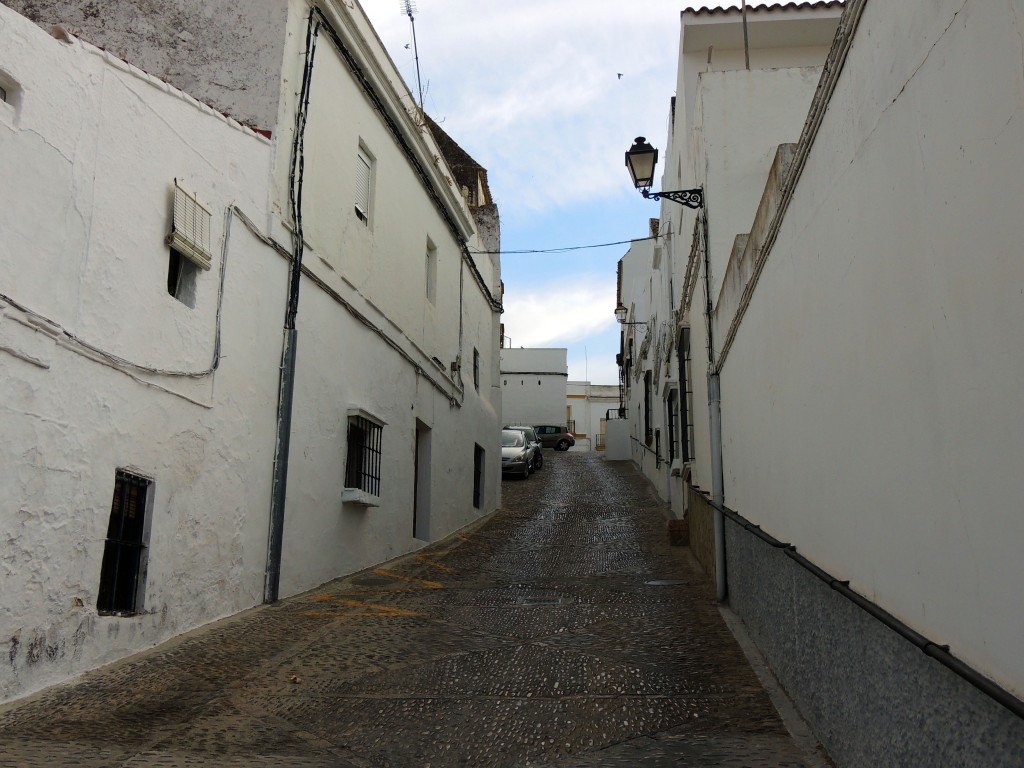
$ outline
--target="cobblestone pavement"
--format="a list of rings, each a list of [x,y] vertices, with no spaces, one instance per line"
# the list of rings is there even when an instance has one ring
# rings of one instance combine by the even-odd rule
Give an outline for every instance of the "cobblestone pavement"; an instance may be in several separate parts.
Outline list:
[[[683,549],[670,547],[656,499],[631,464],[605,462],[594,454],[546,452],[545,468],[528,479],[503,482],[504,510],[418,553],[331,583],[317,591],[238,615],[0,711],[0,767],[284,766],[297,768],[367,766],[807,766],[717,610],[710,585]]]

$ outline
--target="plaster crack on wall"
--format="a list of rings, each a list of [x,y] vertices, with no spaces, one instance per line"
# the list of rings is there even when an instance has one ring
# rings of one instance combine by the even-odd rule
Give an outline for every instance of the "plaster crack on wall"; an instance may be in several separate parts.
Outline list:
[[[923,58],[902,86],[899,91],[890,104],[883,112],[883,115],[899,99],[909,85],[928,61],[935,48],[945,39],[949,31],[956,22],[960,14],[964,9],[970,0],[964,0],[961,6],[953,15],[949,23],[943,31],[935,40]]]

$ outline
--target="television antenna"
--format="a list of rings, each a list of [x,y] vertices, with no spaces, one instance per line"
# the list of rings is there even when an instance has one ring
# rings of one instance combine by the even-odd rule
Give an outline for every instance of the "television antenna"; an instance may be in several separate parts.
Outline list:
[[[419,105],[421,113],[423,112],[423,94],[420,74],[420,70],[415,28],[414,13],[416,9],[414,0],[401,0],[401,9],[408,17],[410,21],[412,31],[414,54],[416,66],[417,82],[419,97]]]

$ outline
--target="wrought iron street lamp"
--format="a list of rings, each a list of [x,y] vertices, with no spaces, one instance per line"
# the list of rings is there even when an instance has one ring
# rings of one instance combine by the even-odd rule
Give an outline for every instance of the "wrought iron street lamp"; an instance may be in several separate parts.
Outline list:
[[[646,321],[625,322],[628,315],[628,309],[623,305],[621,304],[615,308],[615,315],[619,324],[628,326],[635,325],[647,325]]]
[[[650,192],[658,157],[658,150],[649,144],[644,137],[637,137],[633,145],[625,154],[626,165],[631,175],[634,185],[646,199],[658,200],[665,199],[673,201],[693,209],[703,208],[703,188],[684,190]]]

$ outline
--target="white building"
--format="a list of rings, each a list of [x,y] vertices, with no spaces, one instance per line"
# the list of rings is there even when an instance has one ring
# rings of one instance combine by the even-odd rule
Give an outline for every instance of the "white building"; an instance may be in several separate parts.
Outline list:
[[[690,461],[660,461],[646,449],[637,458],[657,487],[690,522],[691,544],[838,765],[1010,765],[1024,750],[1024,600],[1018,587],[1024,574],[1016,549],[1024,537],[1024,482],[1019,471],[1024,449],[1024,357],[1016,353],[1024,327],[1024,263],[1018,254],[1024,237],[1024,136],[1019,3],[847,0],[840,10],[835,3],[808,3],[749,10],[747,70],[740,10],[683,12],[679,81],[659,190],[704,189],[704,207],[696,212],[665,199],[661,207],[659,248],[636,244],[623,261],[622,302],[645,325],[623,327],[634,437],[657,444],[644,429],[643,398],[650,398],[650,429],[692,435]],[[688,415],[681,409],[686,389],[693,394]],[[725,503],[718,515],[708,497]]]
[[[500,354],[503,424],[529,425],[548,424],[561,425],[566,423],[567,414],[566,397],[568,373],[566,348],[535,349],[519,348],[502,348]]]
[[[585,381],[574,382],[570,381],[567,384],[567,416],[577,441],[574,449],[588,451],[604,451],[606,442],[607,421],[617,419],[620,403],[620,391],[618,385],[600,385]]]
[[[273,138],[258,134],[116,58],[119,36],[135,34],[127,2],[103,3],[107,21],[88,34],[110,54],[59,31],[55,39],[5,6],[0,6],[0,209],[0,374],[5,390],[0,492],[8,501],[0,515],[9,542],[1,555],[0,637],[10,638],[9,662],[0,673],[0,699],[14,698],[276,596],[290,595],[410,550],[468,524],[499,505],[498,262],[474,262],[469,250],[496,251],[497,221],[484,185],[469,204],[362,11],[345,3],[292,3],[252,17],[238,39],[266,43],[217,49],[237,63],[236,77],[259,70],[270,51],[277,64],[268,82],[243,94],[236,115]],[[157,34],[148,34],[149,65],[182,78],[189,61]],[[77,25],[75,3],[32,3],[34,13]],[[170,34],[171,8],[149,17],[148,29]],[[213,14],[198,36],[231,37]],[[282,388],[282,369],[283,349],[294,355],[294,378]],[[196,68],[194,83],[216,89],[208,72]]]

